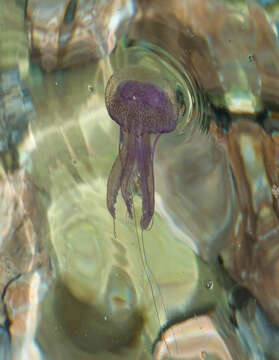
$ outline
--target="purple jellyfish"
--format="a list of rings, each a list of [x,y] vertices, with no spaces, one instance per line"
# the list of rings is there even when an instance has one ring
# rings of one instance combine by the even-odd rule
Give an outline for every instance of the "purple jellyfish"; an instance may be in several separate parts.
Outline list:
[[[117,195],[120,189],[130,218],[133,218],[133,201],[132,192],[133,184],[138,179],[139,188],[142,198],[142,215],[140,224],[142,229],[147,228],[154,214],[154,189],[153,156],[157,139],[151,145],[151,134],[157,134],[157,138],[160,134],[171,132],[176,128],[178,120],[179,112],[167,92],[158,86],[145,81],[131,80],[125,80],[115,85],[115,79],[113,75],[108,82],[105,93],[105,100],[107,109],[110,116],[120,127],[120,139],[119,154],[113,165],[108,179],[107,188],[107,208],[114,219],[115,217],[115,206]]]

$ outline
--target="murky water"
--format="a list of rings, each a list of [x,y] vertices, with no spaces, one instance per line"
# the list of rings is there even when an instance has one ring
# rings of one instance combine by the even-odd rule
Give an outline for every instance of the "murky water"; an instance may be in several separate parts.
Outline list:
[[[278,17],[278,1],[156,0],[151,1],[31,0],[24,2],[10,0],[0,5],[0,130],[1,188],[0,286],[1,290],[0,343],[0,360],[115,359],[241,359],[277,359],[279,351],[278,287],[277,282],[278,236],[278,90],[279,86]],[[110,92],[113,111],[105,101],[108,82],[113,74],[115,87]],[[129,92],[118,96],[117,91],[128,84]]]

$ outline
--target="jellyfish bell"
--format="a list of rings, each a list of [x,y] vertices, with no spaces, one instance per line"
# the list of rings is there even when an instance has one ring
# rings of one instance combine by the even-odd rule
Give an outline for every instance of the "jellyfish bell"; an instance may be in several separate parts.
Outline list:
[[[118,156],[110,172],[107,187],[107,207],[113,218],[115,218],[115,206],[117,195],[120,189],[130,218],[133,218],[133,200],[132,193],[133,183],[137,175],[139,176],[139,186],[142,198],[142,216],[140,224],[142,229],[147,229],[154,214],[154,185],[153,156],[158,137],[164,133],[168,133],[175,130],[179,119],[179,115],[182,110],[181,95],[178,99],[175,86],[162,77],[158,71],[139,66],[133,66],[128,68],[124,68],[112,75],[106,87],[105,94],[106,106],[111,119],[119,125],[122,142]],[[158,135],[152,145],[151,134]]]
[[[152,84],[143,82],[130,80],[121,83],[118,87],[116,96],[112,99],[108,107],[112,119],[119,124],[122,130],[136,136],[140,136],[146,133],[160,134],[169,132],[175,129],[177,122],[177,116],[174,107],[167,97],[165,92]]]
[[[134,66],[122,69],[111,76],[107,85],[105,95],[106,107],[111,118],[120,126],[121,130],[138,136],[147,133],[159,134],[173,131],[176,127],[178,122],[181,105],[177,100],[176,95],[176,91],[170,82],[162,77],[159,72],[150,70],[141,66]]]

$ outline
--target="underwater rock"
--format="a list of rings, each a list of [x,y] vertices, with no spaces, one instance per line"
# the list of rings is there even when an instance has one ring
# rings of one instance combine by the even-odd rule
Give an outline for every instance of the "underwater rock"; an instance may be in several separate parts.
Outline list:
[[[33,338],[35,329],[38,321],[38,304],[42,299],[43,291],[40,287],[44,287],[42,283],[49,281],[51,277],[50,271],[46,275],[42,269],[37,273],[36,268],[43,267],[49,268],[49,256],[46,251],[45,245],[40,237],[43,233],[45,227],[42,223],[44,219],[43,212],[38,202],[38,194],[25,170],[22,169],[11,174],[7,174],[3,171],[1,175],[0,190],[1,204],[0,211],[2,220],[0,228],[0,291],[2,296],[1,305],[5,310],[4,317],[0,321],[8,325],[7,329],[11,337],[12,359],[24,359],[18,356],[18,351],[26,352],[25,345]],[[29,359],[40,359],[30,355]],[[36,309],[33,308],[35,301]]]
[[[25,1],[10,0],[8,3],[4,0],[0,0],[0,6],[1,10],[0,17],[0,54],[1,52],[0,61],[0,73],[4,73],[11,70],[18,68],[21,76],[26,76],[29,70],[29,55],[27,37],[25,30],[25,18],[24,14],[25,10]]]
[[[241,359],[238,357],[234,357],[230,351],[221,335],[219,333],[210,316],[206,315],[200,315],[175,324],[166,330],[161,335],[161,340],[156,344],[154,352],[154,360],[163,360],[170,359],[174,360],[179,359],[188,360],[204,360],[213,358],[220,360],[226,360]]]
[[[4,327],[0,327],[0,359],[7,360],[11,360],[11,353],[10,338],[9,334],[6,328]]]
[[[27,358],[31,360],[41,360],[40,350],[34,340],[34,337],[40,316],[39,307],[48,288],[48,283],[50,278],[48,268],[40,268],[40,270],[27,274],[21,276],[9,284],[6,289],[3,300],[5,305],[9,323],[9,331],[11,338],[12,359],[17,360],[23,360]]]
[[[232,125],[226,137],[228,151],[236,186],[240,208],[232,235],[229,243],[223,251],[224,263],[230,274],[238,283],[248,288],[258,301],[274,323],[279,324],[278,310],[279,288],[277,282],[278,263],[279,259],[278,246],[278,200],[274,193],[274,185],[277,186],[279,178],[279,170],[277,161],[278,146],[268,134],[257,124],[246,121],[238,121]]]
[[[63,68],[101,58],[109,54],[114,49],[117,39],[123,28],[127,27],[129,21],[133,14],[133,5],[131,0],[103,1],[81,0],[62,0],[57,2],[41,0],[29,0],[27,7],[28,37],[29,43],[29,50],[33,59],[38,60],[42,67],[46,71],[52,71],[59,68]]]
[[[225,107],[228,111],[239,114],[243,113],[254,114],[264,110],[263,102],[268,102],[270,106],[274,106],[278,101],[278,81],[279,69],[278,65],[279,53],[278,47],[277,12],[274,6],[266,10],[254,1],[245,1],[232,4],[228,1],[210,0],[174,0],[171,7],[168,0],[154,0],[151,7],[148,2],[137,2],[136,16],[130,31],[130,36],[152,42],[174,55],[186,68],[191,69],[201,88],[205,90],[211,101],[215,106]]]
[[[23,169],[11,175],[2,174],[0,190],[1,204],[0,211],[2,220],[0,228],[0,292],[2,293],[7,283],[14,279],[19,275],[33,271],[37,266],[48,263],[48,256],[42,244],[42,240],[38,237],[41,233],[42,229],[41,225],[43,220],[42,213],[40,215],[40,208],[37,204],[36,191],[31,182],[26,172]]]
[[[155,175],[160,180],[155,183],[158,199],[158,212],[165,218],[175,235],[182,241],[189,246],[207,262],[216,263],[218,254],[227,242],[227,236],[233,229],[235,218],[235,214],[238,208],[237,199],[232,177],[229,171],[229,164],[223,148],[207,134],[198,131],[191,134],[191,138],[187,141],[182,138],[169,137],[170,140],[162,138],[158,146],[158,151],[155,164]]]
[[[18,70],[11,70],[0,74],[0,153],[2,157],[9,151],[13,152],[18,145],[22,142],[27,133],[29,123],[35,118],[35,112],[30,93],[26,87],[21,83]],[[5,166],[8,168],[15,167],[15,164],[7,164],[7,160],[4,159]]]

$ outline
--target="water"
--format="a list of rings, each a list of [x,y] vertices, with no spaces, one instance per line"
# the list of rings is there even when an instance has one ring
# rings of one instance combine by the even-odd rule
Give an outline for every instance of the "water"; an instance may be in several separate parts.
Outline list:
[[[277,2],[172,1],[133,2],[123,1],[93,3],[89,1],[49,3],[29,0],[25,7],[16,2],[4,3],[0,26],[12,12],[16,14],[15,22],[6,22],[6,31],[1,36],[1,45],[11,38],[0,64],[0,125],[2,200],[0,287],[2,291],[0,353],[1,359],[82,359],[278,359],[277,261],[278,203],[276,190],[279,185],[278,172],[277,79],[278,73]],[[168,81],[175,90],[181,109],[176,130],[160,136],[154,154],[155,211],[149,229],[141,230],[142,201],[140,183],[136,175],[131,183],[133,196],[133,219],[129,218],[126,206],[120,194],[117,199],[115,220],[106,207],[108,175],[121,147],[119,127],[108,115],[104,99],[105,86],[113,73],[130,66],[147,68]]]

